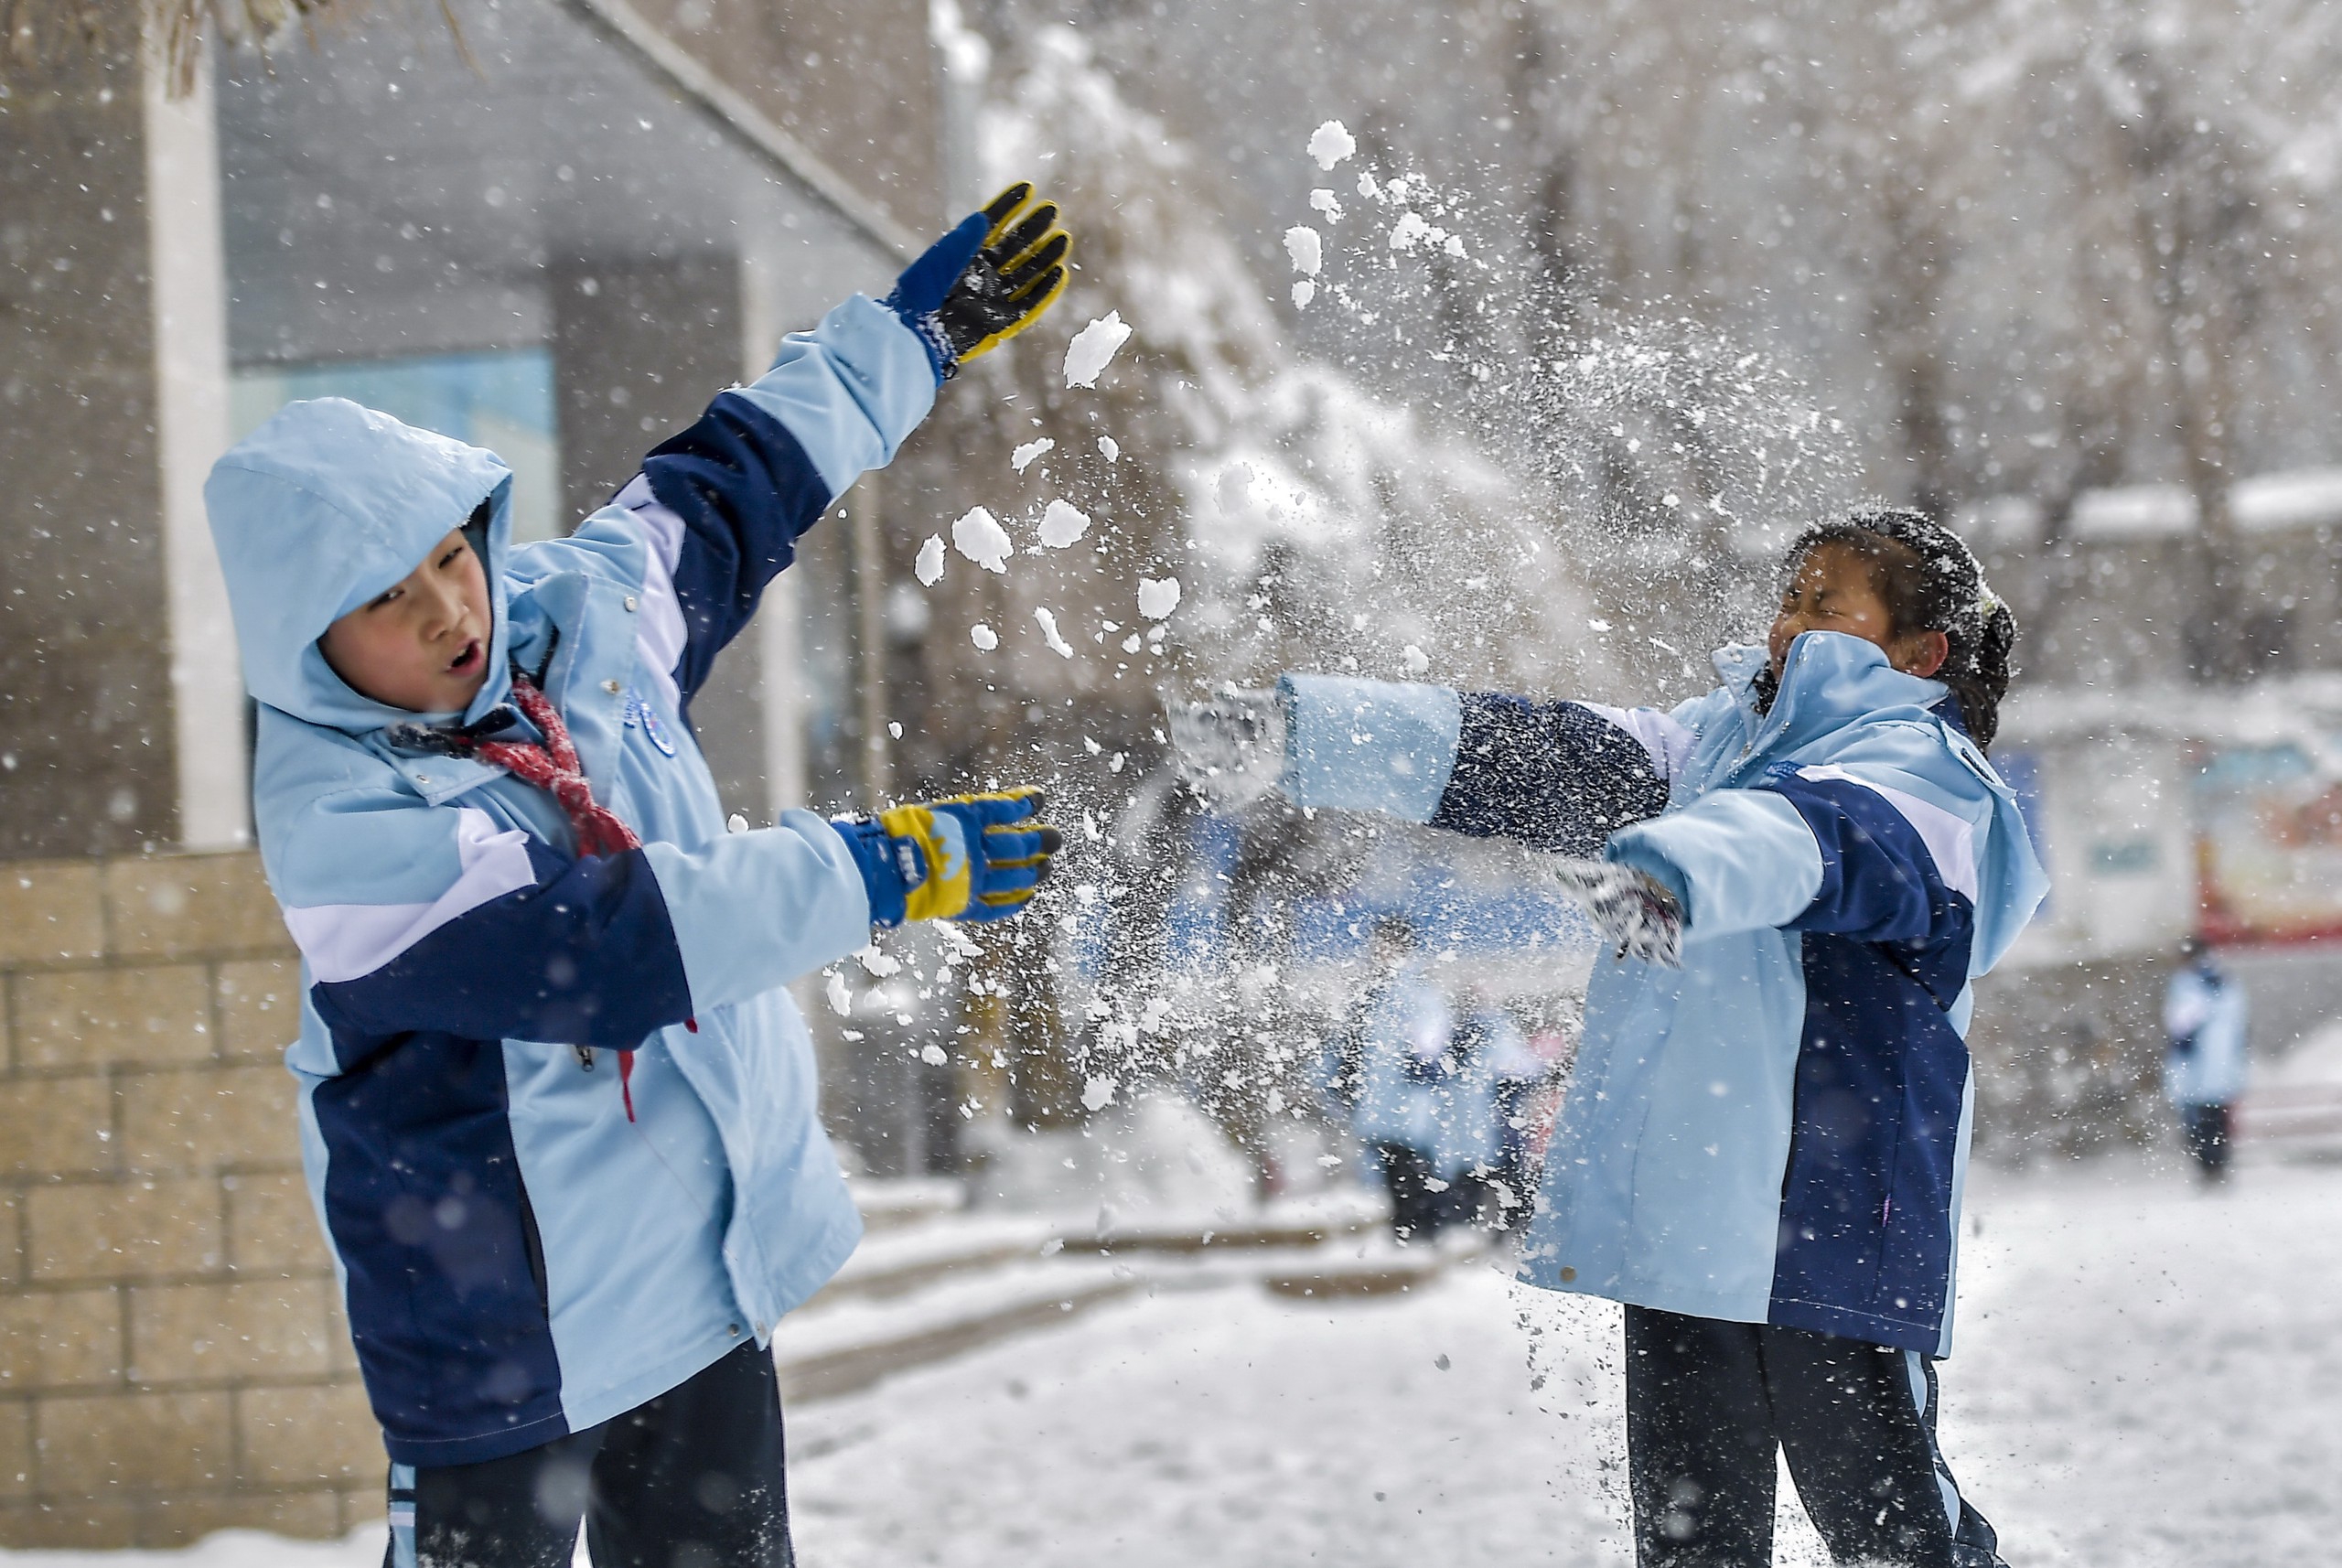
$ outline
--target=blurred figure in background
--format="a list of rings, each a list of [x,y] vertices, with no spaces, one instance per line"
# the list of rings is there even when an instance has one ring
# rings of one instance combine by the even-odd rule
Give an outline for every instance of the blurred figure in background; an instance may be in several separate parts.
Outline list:
[[[1374,925],[1369,953],[1370,979],[1354,1015],[1355,1024],[1337,1044],[1326,1082],[1334,1106],[1346,1112],[1353,1133],[1377,1162],[1391,1197],[1392,1233],[1402,1241],[1428,1240],[1436,1234],[1446,1216],[1450,1181],[1443,1169],[1448,1139],[1447,1081],[1456,1072],[1452,1055],[1453,1013],[1445,996],[1423,975],[1413,926],[1402,917],[1387,914]]]
[[[1553,1064],[1536,1051],[1510,1014],[1500,1007],[1487,1009],[1483,1040],[1497,1153],[1488,1184],[1490,1199],[1488,1220],[1497,1229],[1509,1229],[1514,1218],[1526,1214],[1535,1188],[1542,1155],[1540,1121],[1533,1101],[1553,1075]]]
[[[2247,1070],[2248,1002],[2242,986],[2221,966],[2203,939],[2192,935],[2181,943],[2182,963],[2167,983],[2164,1019],[2169,1043],[2163,1074],[2165,1093],[2180,1122],[2186,1146],[2208,1183],[2226,1179],[2232,1146],[2232,1106],[2243,1090]]]

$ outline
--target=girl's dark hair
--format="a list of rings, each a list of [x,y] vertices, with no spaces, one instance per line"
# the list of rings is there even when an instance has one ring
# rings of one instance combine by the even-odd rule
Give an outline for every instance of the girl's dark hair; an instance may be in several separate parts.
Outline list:
[[[1887,607],[1895,636],[1932,629],[1945,633],[1950,647],[1946,660],[1935,675],[1957,697],[1964,727],[1981,749],[1988,749],[1997,731],[1997,709],[2009,682],[2016,627],[2008,607],[1992,593],[1972,553],[1958,537],[1914,510],[1865,505],[1841,519],[1810,525],[1793,542],[1784,560],[1783,580],[1792,580],[1811,551],[1825,543],[1844,546],[1868,563],[1874,585]]]

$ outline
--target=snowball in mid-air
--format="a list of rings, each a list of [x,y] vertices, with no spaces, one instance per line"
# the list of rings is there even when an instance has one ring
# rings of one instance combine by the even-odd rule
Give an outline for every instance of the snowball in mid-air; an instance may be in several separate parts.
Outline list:
[[[1113,1102],[1119,1086],[1114,1079],[1102,1076],[1092,1076],[1088,1078],[1081,1099],[1086,1108],[1093,1112],[1101,1110]]]
[[[1101,435],[1097,439],[1097,448],[1109,462],[1118,462],[1120,454],[1119,443],[1112,436]]]
[[[1053,549],[1062,549],[1077,542],[1087,532],[1091,520],[1088,515],[1061,499],[1051,499],[1047,508],[1038,532],[1040,543]]]
[[[1320,272],[1322,264],[1322,249],[1321,237],[1316,229],[1305,225],[1297,225],[1286,229],[1284,237],[1284,245],[1295,270],[1304,274],[1314,277]]]
[[[1140,613],[1148,619],[1159,621],[1167,619],[1178,606],[1181,598],[1181,585],[1175,575],[1159,581],[1140,577],[1137,599]]]
[[[1408,644],[1402,650],[1402,660],[1405,671],[1410,676],[1419,676],[1427,672],[1431,666],[1430,659],[1420,648],[1413,644]]]
[[[1295,281],[1292,290],[1292,298],[1296,308],[1306,308],[1312,302],[1317,288],[1316,283],[1313,279],[1304,278]]]
[[[1011,457],[1012,468],[1020,475],[1032,462],[1054,449],[1056,443],[1052,438],[1044,437],[1015,446]]]
[[[914,568],[915,574],[921,585],[931,586],[941,579],[945,569],[944,543],[940,535],[929,535],[915,557]]]
[[[1093,319],[1071,338],[1063,364],[1066,387],[1094,387],[1100,375],[1132,335],[1133,328],[1122,321],[1116,309],[1102,317]]]
[[[1307,145],[1307,152],[1322,169],[1330,169],[1355,153],[1357,143],[1339,120],[1329,120],[1319,126],[1313,134]]]
[[[1389,236],[1389,247],[1393,251],[1408,251],[1417,245],[1430,242],[1432,236],[1430,225],[1416,212],[1409,210],[1402,213],[1393,225]]]
[[[852,1010],[852,995],[843,976],[833,970],[827,977],[824,988],[825,1000],[833,1011],[840,1016],[850,1016]]]
[[[1053,612],[1045,607],[1037,607],[1033,614],[1041,628],[1046,645],[1062,658],[1071,660],[1074,651],[1060,634]]]
[[[1311,208],[1324,215],[1329,221],[1339,221],[1342,215],[1342,209],[1334,192],[1328,188],[1320,188],[1312,189],[1309,199]]]
[[[989,571],[1004,574],[1013,547],[1009,535],[987,510],[979,505],[962,516],[952,524],[952,544],[965,556]]]
[[[991,651],[998,647],[998,635],[986,624],[979,622],[970,628],[971,641],[979,650]]]

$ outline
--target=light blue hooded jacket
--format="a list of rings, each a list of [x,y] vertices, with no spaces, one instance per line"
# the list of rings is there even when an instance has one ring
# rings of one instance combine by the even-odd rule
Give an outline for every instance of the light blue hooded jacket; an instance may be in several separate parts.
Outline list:
[[[731,834],[686,717],[691,698],[809,526],[863,470],[884,464],[931,405],[939,381],[926,348],[894,312],[858,295],[784,344],[771,372],[722,395],[569,539],[510,547],[508,469],[493,456],[337,399],[291,403],[218,462],[205,492],[259,717],[254,804],[264,864],[305,962],[302,1034],[286,1057],[300,1083],[303,1150],[371,1401],[394,1462],[439,1466],[501,1457],[607,1420],[677,1385],[751,1337],[760,1341],[853,1251],[861,1227],[818,1119],[812,1046],[783,984],[865,945],[872,927],[864,879],[841,833],[802,811],[769,829]],[[494,634],[488,682],[465,714],[417,715],[373,703],[338,679],[317,647],[328,624],[397,583],[485,499]],[[489,720],[510,696],[509,665],[531,671],[564,717],[595,793],[640,836],[640,850],[580,859],[566,817],[546,792],[440,746],[424,726]],[[629,1118],[619,1093],[618,1050],[635,1051]]]
[[[2169,1045],[2164,1071],[2164,1088],[2169,1103],[2179,1108],[2234,1102],[2244,1091],[2248,1076],[2249,1001],[2240,983],[2207,955],[2176,970],[2166,985],[2164,1016]]]
[[[1975,1089],[1964,1036],[1972,1002],[1970,982],[2003,956],[2047,891],[2011,792],[1964,732],[1946,686],[1896,671],[1871,642],[1818,631],[1795,640],[1771,707],[1759,713],[1763,648],[1728,647],[1714,659],[1723,685],[1671,711],[1628,710],[1319,676],[1285,677],[1290,719],[1283,789],[1300,805],[1382,811],[1435,825],[1625,862],[1673,888],[1687,914],[1681,969],[1597,958],[1582,1046],[1554,1136],[1522,1271],[1530,1282],[1689,1316],[1799,1327],[1933,1356],[1949,1351],[1958,1220]]]

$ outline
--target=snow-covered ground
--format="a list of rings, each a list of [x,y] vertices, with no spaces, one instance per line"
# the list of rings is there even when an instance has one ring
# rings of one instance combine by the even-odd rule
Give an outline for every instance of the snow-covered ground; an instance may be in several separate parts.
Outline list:
[[[1523,1291],[1477,1265],[1403,1296],[1314,1305],[1238,1286],[1143,1297],[792,1415],[793,1486],[800,1555],[813,1568],[913,1563],[1087,1565],[1497,1563],[1626,1563],[1615,1308]],[[2342,1167],[2251,1165],[2227,1192],[2200,1195],[2179,1172],[2122,1166],[1978,1180],[1963,1269],[1961,1345],[1945,1369],[1947,1446],[1969,1492],[1996,1522],[2015,1568],[2255,1568],[2336,1562],[2342,1521]],[[380,1561],[377,1534],[328,1546],[222,1536],[188,1553],[3,1553],[0,1563],[349,1568]],[[1786,1504],[1782,1563],[1823,1562],[1811,1535]]]

